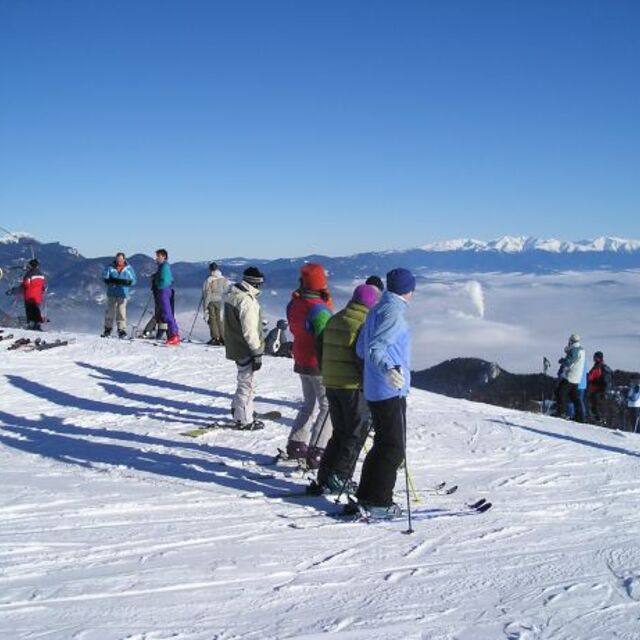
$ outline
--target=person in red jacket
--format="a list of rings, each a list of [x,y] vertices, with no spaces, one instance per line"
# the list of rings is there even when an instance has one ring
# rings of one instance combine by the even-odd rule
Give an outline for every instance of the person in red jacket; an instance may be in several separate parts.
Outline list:
[[[21,284],[17,289],[22,291],[23,296],[27,321],[27,328],[39,331],[43,330],[41,326],[44,321],[40,308],[42,304],[46,287],[45,277],[40,270],[40,265],[38,260],[35,258],[28,263],[25,275]]]
[[[587,377],[587,395],[589,403],[589,408],[591,417],[594,422],[599,423],[602,421],[601,413],[600,409],[606,392],[610,390],[613,380],[613,374],[609,366],[605,364],[603,352],[597,350],[593,357],[594,364],[590,370]]]
[[[317,469],[332,431],[328,402],[322,380],[316,349],[316,342],[333,312],[333,303],[329,292],[326,274],[321,264],[309,263],[300,268],[300,287],[292,293],[292,298],[287,308],[287,317],[290,331],[294,337],[292,351],[294,362],[294,371],[300,375],[303,397],[303,403],[295,419],[287,446],[287,454],[290,458],[306,460],[309,468]],[[319,409],[314,418],[313,414],[317,403]]]

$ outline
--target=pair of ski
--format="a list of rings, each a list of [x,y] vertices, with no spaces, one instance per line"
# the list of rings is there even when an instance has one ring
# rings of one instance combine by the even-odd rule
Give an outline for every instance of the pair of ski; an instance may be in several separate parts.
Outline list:
[[[404,521],[407,515],[405,511],[397,514],[386,516],[375,516],[365,507],[350,497],[348,497],[349,502],[344,507],[341,513],[335,514],[331,514],[331,517],[369,524],[385,522],[391,522]],[[472,503],[466,503],[463,508],[455,511],[444,511],[440,509],[429,508],[421,507],[423,508],[412,509],[411,514],[414,521],[426,520],[444,516],[465,516],[478,515],[487,512],[493,505],[484,498],[482,498]]]
[[[6,335],[0,335],[0,341],[13,339],[14,338],[14,334],[10,334]]]
[[[48,350],[59,347],[66,346],[72,342],[72,340],[62,340],[58,339],[53,342],[47,342],[41,338],[37,338],[33,341],[27,337],[18,339],[8,347],[8,350],[31,351],[41,351]]]
[[[245,425],[239,426],[235,420],[231,419],[219,419],[206,426],[183,432],[179,434],[188,437],[195,438],[209,433],[215,430],[221,429],[241,431],[256,431],[264,428],[263,420],[279,420],[282,416],[281,412],[277,411],[270,411],[262,413],[256,413],[254,421],[250,426]]]

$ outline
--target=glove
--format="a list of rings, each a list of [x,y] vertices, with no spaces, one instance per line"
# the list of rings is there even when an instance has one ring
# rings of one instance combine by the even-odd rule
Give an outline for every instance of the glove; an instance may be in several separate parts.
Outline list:
[[[253,357],[252,364],[252,370],[255,371],[259,371],[262,365],[262,355]]]
[[[117,282],[121,285],[124,286],[130,286],[132,285],[132,281],[129,279],[121,279]]]
[[[388,370],[386,374],[387,383],[392,387],[396,389],[400,389],[405,385],[405,380],[401,370],[398,366]]]

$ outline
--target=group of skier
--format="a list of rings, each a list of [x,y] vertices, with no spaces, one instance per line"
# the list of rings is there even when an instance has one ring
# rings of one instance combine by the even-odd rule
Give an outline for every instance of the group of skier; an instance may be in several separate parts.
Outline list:
[[[294,370],[299,376],[303,399],[282,455],[317,471],[317,477],[308,488],[310,494],[353,493],[372,517],[390,517],[401,511],[393,502],[393,489],[398,469],[405,458],[406,400],[410,385],[410,334],[404,312],[416,286],[415,276],[401,267],[386,274],[386,290],[381,278],[373,275],[356,287],[347,305],[336,313],[325,270],[320,263],[302,265],[298,284],[287,306],[287,321],[281,319],[265,340],[260,295],[265,278],[256,266],[246,268],[240,281],[230,285],[214,261],[202,288],[201,302],[210,332],[209,344],[225,346],[225,356],[237,365],[237,384],[232,402],[233,428],[250,431],[264,426],[254,411],[255,378],[264,354],[292,356]],[[571,334],[561,359],[555,396],[557,416],[583,422],[588,414],[592,421],[600,424],[602,400],[613,385],[613,375],[600,350],[593,355],[593,366],[587,372],[585,351],[577,334]],[[166,345],[180,344],[179,329],[175,318],[173,279],[166,249],[157,249],[155,256],[157,268],[150,281],[155,310],[145,333],[155,324],[155,338],[166,338]],[[127,336],[127,301],[137,281],[135,271],[120,251],[102,274],[108,292],[103,337],[111,336],[115,322],[119,338]],[[29,328],[40,330],[44,320],[41,309],[46,282],[37,259],[29,261],[22,283],[7,293],[22,291]],[[640,378],[630,383],[627,401],[636,430],[640,427]],[[374,442],[365,459],[358,486],[351,480],[358,456],[373,426]]]
[[[397,471],[405,456],[406,400],[410,384],[410,335],[404,312],[416,286],[415,277],[406,269],[399,268],[388,272],[386,292],[380,278],[376,276],[357,286],[345,308],[336,313],[324,268],[315,262],[301,266],[299,284],[287,307],[287,322],[293,337],[292,352],[295,372],[299,375],[303,398],[288,439],[285,456],[318,471],[317,478],[307,489],[312,494],[354,492],[361,506],[373,517],[391,517],[401,510],[392,500]],[[245,270],[241,281],[232,285],[225,296],[224,317],[225,356],[236,363],[238,384],[231,405],[236,428],[251,430],[264,426],[254,414],[255,373],[261,369],[264,346],[259,298],[264,276],[255,266]],[[365,458],[360,482],[356,488],[351,479],[358,456],[372,425],[375,425],[373,446]]]
[[[555,390],[555,409],[554,416],[568,418],[581,422],[589,421],[596,424],[602,424],[603,420],[602,410],[605,398],[614,388],[613,370],[605,363],[603,351],[596,351],[593,355],[593,365],[587,368],[586,355],[578,334],[571,334],[564,349],[564,354],[559,360],[558,381]],[[628,388],[626,401],[631,419],[632,430],[639,429],[638,416],[640,409],[640,379],[633,378]]]

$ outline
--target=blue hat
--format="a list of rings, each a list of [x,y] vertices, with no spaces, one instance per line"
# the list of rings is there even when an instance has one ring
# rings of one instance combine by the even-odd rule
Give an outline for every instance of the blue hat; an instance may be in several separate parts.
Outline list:
[[[416,286],[416,280],[414,275],[409,270],[402,268],[396,268],[387,273],[386,277],[387,283],[387,289],[391,292],[401,295],[414,291]]]

